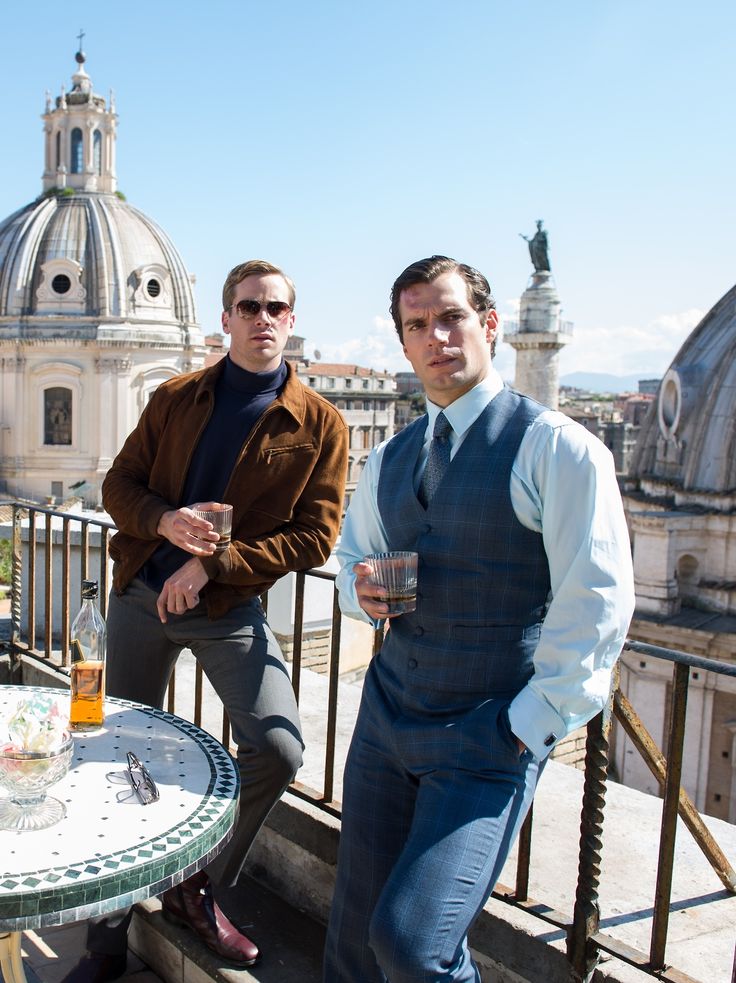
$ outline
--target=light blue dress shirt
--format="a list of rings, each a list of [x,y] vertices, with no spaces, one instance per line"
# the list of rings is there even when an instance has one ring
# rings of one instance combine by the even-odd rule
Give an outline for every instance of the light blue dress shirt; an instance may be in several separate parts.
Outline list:
[[[605,705],[610,692],[613,668],[622,648],[634,607],[634,583],[628,532],[611,454],[601,441],[562,413],[546,409],[536,418],[525,433],[512,468],[509,491],[516,516],[523,525],[542,534],[550,570],[551,600],[534,657],[534,674],[509,707],[509,722],[514,733],[541,760],[562,737],[589,721]],[[377,503],[378,482],[385,442],[372,450],[349,506],[337,552],[341,568],[337,581],[343,614],[374,624],[358,604],[353,566],[369,553],[389,548]],[[427,400],[428,427],[413,479],[416,491],[425,465],[435,419],[442,409],[453,428],[450,437],[452,459],[479,415],[504,386],[500,377],[493,367],[484,380],[444,409]]]

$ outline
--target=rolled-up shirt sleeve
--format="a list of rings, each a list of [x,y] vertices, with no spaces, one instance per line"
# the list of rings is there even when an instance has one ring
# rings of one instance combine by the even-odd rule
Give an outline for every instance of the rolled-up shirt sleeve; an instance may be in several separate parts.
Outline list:
[[[514,465],[511,484],[512,500],[517,517],[527,527],[541,532],[550,567],[551,599],[534,657],[534,674],[508,707],[511,729],[539,759],[545,757],[559,740],[591,718],[604,707],[610,692],[613,668],[623,646],[634,606],[634,588],[629,537],[611,454],[601,442],[578,425],[554,413],[543,413],[527,432]]]

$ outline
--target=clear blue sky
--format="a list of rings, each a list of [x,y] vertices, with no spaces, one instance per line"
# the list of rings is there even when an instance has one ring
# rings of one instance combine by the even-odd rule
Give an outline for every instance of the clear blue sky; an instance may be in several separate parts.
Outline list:
[[[78,30],[84,28],[87,69],[99,94],[115,89],[118,115],[118,180],[128,199],[166,228],[196,278],[199,319],[206,331],[219,330],[219,290],[229,267],[258,255],[284,267],[297,282],[297,330],[327,358],[396,369],[404,367],[387,320],[389,284],[409,262],[434,252],[446,252],[481,268],[490,278],[502,312],[510,313],[532,270],[520,232],[531,235],[539,217],[549,230],[551,261],[566,317],[575,322],[575,340],[562,354],[561,371],[663,372],[693,323],[736,281],[734,177],[736,133],[734,124],[736,3],[717,0],[562,0],[554,4],[537,0],[374,0],[370,3],[293,0],[272,4],[218,0],[154,4],[78,3],[71,7],[44,0],[2,10],[3,136],[0,158],[0,216],[7,216],[41,191],[44,92],[69,87]],[[498,366],[511,378],[514,353],[503,345]]]

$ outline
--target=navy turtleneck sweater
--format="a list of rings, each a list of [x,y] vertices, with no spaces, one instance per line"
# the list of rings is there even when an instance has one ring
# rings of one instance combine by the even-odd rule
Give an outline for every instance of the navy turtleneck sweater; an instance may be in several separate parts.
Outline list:
[[[172,504],[177,508],[203,501],[221,501],[240,452],[257,420],[282,391],[287,377],[287,368],[283,360],[278,368],[269,372],[254,373],[239,367],[227,355],[224,368],[216,386],[214,409],[193,454],[180,502]],[[148,587],[159,592],[167,578],[193,556],[165,540],[138,573]]]

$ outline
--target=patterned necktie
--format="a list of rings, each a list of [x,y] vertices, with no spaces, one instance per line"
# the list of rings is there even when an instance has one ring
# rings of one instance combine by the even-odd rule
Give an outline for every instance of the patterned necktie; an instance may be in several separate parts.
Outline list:
[[[418,492],[418,497],[422,505],[426,508],[431,501],[450,463],[450,451],[449,434],[452,428],[444,413],[440,412],[435,423],[427,461]]]

